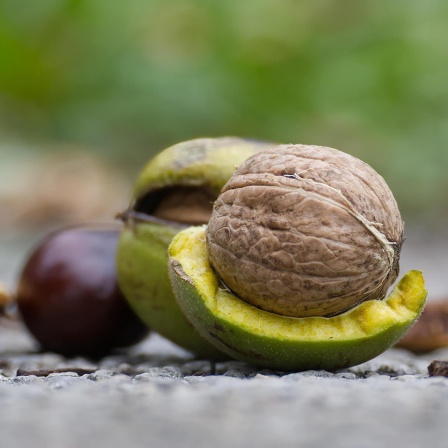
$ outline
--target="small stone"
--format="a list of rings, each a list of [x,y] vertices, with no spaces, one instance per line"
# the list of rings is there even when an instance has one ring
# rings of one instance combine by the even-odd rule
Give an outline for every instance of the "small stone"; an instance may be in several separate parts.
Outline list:
[[[23,376],[11,378],[11,381],[13,384],[24,385],[32,384],[41,383],[44,381],[42,378],[32,375],[28,376]]]
[[[132,378],[129,375],[118,373],[109,378],[109,381],[116,384],[127,383],[131,382]]]
[[[162,368],[156,367],[151,368],[145,373],[149,376],[147,377],[158,378],[170,378],[175,379],[182,378],[183,376],[181,369],[177,367],[171,366],[167,366]]]
[[[141,373],[143,374],[139,374],[134,377],[134,381],[139,382],[149,382],[154,378],[148,373]]]
[[[181,366],[181,372],[186,376],[201,376],[210,375],[212,372],[212,365],[210,361],[202,360],[198,360],[192,361],[186,363]]]
[[[272,376],[279,377],[279,372],[275,371],[276,370],[267,369],[263,369],[258,371],[258,374],[266,376]]]
[[[291,380],[296,380],[305,377],[327,378],[334,378],[336,374],[323,370],[308,370],[306,371],[288,374],[283,376],[282,378],[284,379]]]
[[[367,371],[364,375],[364,377],[365,379],[372,378],[380,377],[389,379],[391,378],[390,376],[385,374],[381,374],[375,371]]]
[[[257,373],[254,378],[254,379],[258,379],[256,380],[261,379],[266,379],[270,378],[269,376],[261,374],[262,373]]]
[[[88,379],[94,381],[99,381],[108,379],[112,377],[114,373],[113,371],[100,369],[95,372],[88,375],[87,376]]]
[[[392,381],[406,382],[413,381],[420,379],[416,375],[412,375],[408,374],[409,375],[401,375],[394,377],[391,378]]]
[[[430,376],[443,376],[448,377],[448,362],[446,361],[442,361],[434,360],[428,367],[428,372]]]
[[[335,376],[336,378],[353,380],[354,379],[358,379],[358,377],[355,373],[349,372],[338,372],[340,373],[336,373]]]
[[[73,377],[77,378],[80,376],[75,372],[55,372],[57,373],[52,373],[47,376],[47,378],[52,378]]]
[[[61,374],[52,374],[45,378],[45,383],[53,389],[61,389],[73,384],[79,381],[79,376],[74,373],[65,373]]]
[[[379,374],[371,374],[373,375],[366,376],[364,379],[364,381],[369,382],[388,382],[392,379],[391,378],[389,375]]]
[[[215,368],[215,373],[219,375],[224,375],[225,373],[233,370],[238,371],[249,370],[254,371],[254,368],[248,365],[247,363],[239,361],[235,361],[231,360],[232,361],[228,361],[216,363]]]

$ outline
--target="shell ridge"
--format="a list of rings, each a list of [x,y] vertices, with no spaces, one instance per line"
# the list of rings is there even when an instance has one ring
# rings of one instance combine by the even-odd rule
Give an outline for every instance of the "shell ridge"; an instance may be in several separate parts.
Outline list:
[[[343,200],[344,204],[341,204],[334,200],[315,191],[306,190],[308,194],[318,196],[327,203],[344,210],[364,225],[364,226],[380,243],[387,255],[391,267],[394,263],[395,255],[395,250],[390,246],[395,246],[399,244],[398,242],[389,241],[384,233],[381,232],[377,227],[381,227],[379,223],[371,222],[354,209],[352,205],[342,193],[341,191],[329,185],[306,178],[295,175],[293,175],[296,180],[307,182],[311,184],[322,186],[329,189],[338,195]],[[290,185],[281,185],[282,188],[294,191],[301,187],[294,187]],[[248,186],[243,186],[239,187],[233,187],[225,191],[229,192],[233,190],[243,189]],[[261,185],[253,185],[256,186],[263,186]]]
[[[327,282],[326,282],[324,277],[320,274],[310,274],[300,273],[300,278],[311,279],[316,279],[318,278],[324,283],[331,283],[335,281],[344,281],[352,279],[355,277],[360,279],[364,278],[368,278],[373,272],[380,271],[385,271],[379,267],[378,268],[367,272],[363,274],[359,273],[354,273],[353,275],[345,276],[340,276],[330,277]],[[208,243],[212,245],[217,246],[232,257],[237,258],[227,247],[219,243],[214,240],[214,241]],[[257,261],[251,258],[244,257],[245,261],[253,265],[258,266],[264,268],[268,267],[261,261]],[[284,272],[287,273],[292,271],[289,269],[284,269],[277,267],[270,266],[268,270],[280,273]],[[318,262],[314,261],[315,262],[301,263],[301,265],[309,265]],[[329,270],[335,273],[339,272],[337,271],[328,267]]]

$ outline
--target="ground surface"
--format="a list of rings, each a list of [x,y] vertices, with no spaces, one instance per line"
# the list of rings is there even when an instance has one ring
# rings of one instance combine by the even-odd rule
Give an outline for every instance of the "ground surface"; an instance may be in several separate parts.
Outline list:
[[[4,322],[0,328],[0,414],[1,446],[45,448],[152,447],[267,447],[354,447],[365,448],[382,446],[411,447],[446,447],[448,412],[448,377],[428,377],[427,366],[434,357],[447,359],[448,351],[417,357],[406,352],[395,349],[365,364],[338,372],[313,371],[290,373],[262,370],[234,361],[218,363],[214,367],[207,360],[195,360],[189,355],[156,335],[126,353],[116,354],[97,361],[80,358],[67,359],[51,353],[35,353],[31,339],[15,324]],[[56,368],[67,371],[52,374]]]
[[[212,364],[206,360],[198,360],[157,335],[152,336],[131,350],[94,361],[81,358],[68,359],[51,353],[38,353],[33,341],[19,323],[2,319],[0,324],[0,446],[11,448],[92,448],[145,447],[168,448],[179,446],[184,448],[219,447],[330,447],[334,448],[407,447],[446,448],[448,432],[448,377],[429,377],[426,369],[433,359],[448,360],[448,349],[418,357],[402,350],[393,349],[365,364],[337,372],[313,371],[290,373],[262,370],[234,361]],[[445,251],[446,247],[424,234],[404,251],[402,269],[419,268],[425,270],[430,296],[439,297],[444,294]],[[0,237],[0,278],[11,288],[27,249],[36,241],[36,235],[15,236],[9,233],[8,239]]]

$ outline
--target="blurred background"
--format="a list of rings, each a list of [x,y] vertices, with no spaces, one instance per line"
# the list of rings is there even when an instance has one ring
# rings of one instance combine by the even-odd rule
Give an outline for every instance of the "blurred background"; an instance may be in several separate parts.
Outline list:
[[[169,145],[195,137],[233,135],[280,142],[325,145],[341,149],[368,162],[385,177],[396,197],[414,243],[409,250],[439,278],[440,291],[447,267],[445,221],[448,214],[447,138],[448,98],[448,3],[443,0],[377,0],[373,2],[317,0],[225,0],[129,0],[123,3],[106,0],[0,0],[0,244],[0,254],[4,273],[12,271],[18,244],[29,244],[24,234],[65,223],[110,218],[127,205],[131,184],[148,158]]]

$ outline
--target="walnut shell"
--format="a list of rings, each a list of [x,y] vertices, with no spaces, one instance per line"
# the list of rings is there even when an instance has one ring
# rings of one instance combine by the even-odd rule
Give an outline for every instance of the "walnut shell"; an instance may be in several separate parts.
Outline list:
[[[367,164],[354,157],[332,148],[306,145],[282,145],[253,155],[243,163],[224,187],[216,202],[207,230],[207,243],[211,264],[227,287],[245,301],[266,311],[293,317],[329,316],[341,313],[366,300],[384,298],[388,289],[397,277],[400,251],[403,239],[403,224],[397,204],[384,179]]]

